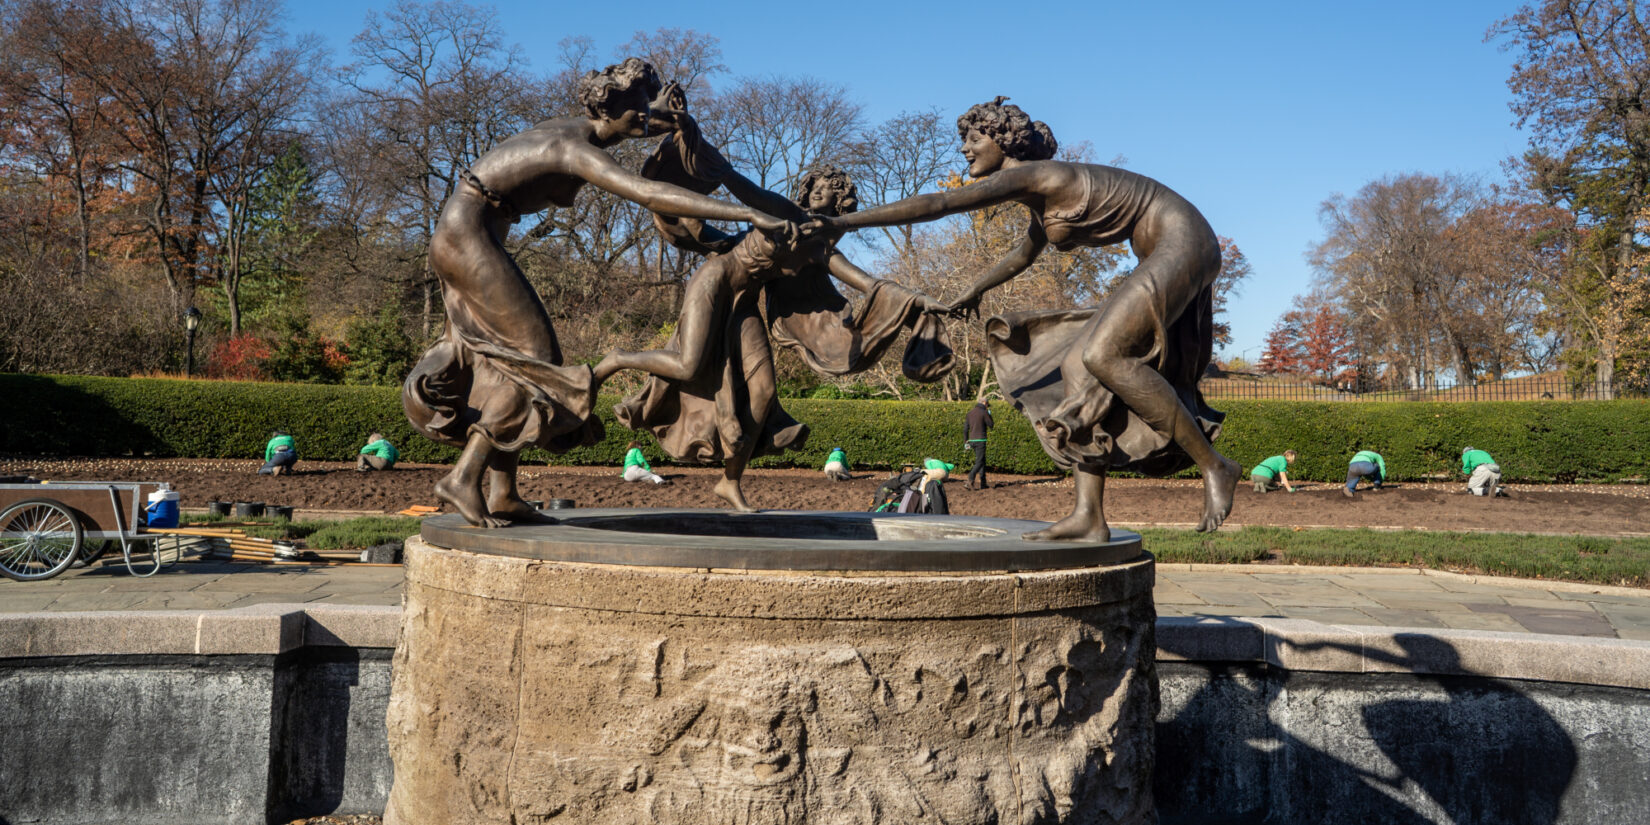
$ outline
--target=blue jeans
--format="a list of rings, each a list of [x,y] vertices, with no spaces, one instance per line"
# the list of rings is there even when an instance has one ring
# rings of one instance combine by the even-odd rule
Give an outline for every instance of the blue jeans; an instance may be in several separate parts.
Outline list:
[[[290,470],[298,458],[296,450],[279,450],[258,470],[258,474],[271,474],[278,467]]]
[[[1372,477],[1374,489],[1380,489],[1383,481],[1379,468],[1372,462],[1360,461],[1349,464],[1346,485],[1346,489],[1350,491],[1354,490],[1359,480],[1365,476]]]

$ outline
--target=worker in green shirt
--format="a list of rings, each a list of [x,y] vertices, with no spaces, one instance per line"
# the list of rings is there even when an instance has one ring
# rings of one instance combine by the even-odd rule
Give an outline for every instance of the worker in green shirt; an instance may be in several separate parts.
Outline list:
[[[298,457],[293,437],[281,431],[277,430],[271,432],[270,440],[266,443],[265,464],[258,470],[258,474],[284,475],[290,474]]]
[[[399,458],[398,450],[380,433],[373,432],[369,435],[368,442],[359,452],[356,470],[362,472],[377,470],[386,470],[392,468]]]
[[[1291,449],[1260,462],[1251,470],[1251,478],[1256,493],[1264,493],[1281,485],[1291,493],[1296,489],[1290,484],[1286,471],[1287,467],[1295,461],[1298,453]]]
[[[1469,492],[1474,495],[1492,497],[1506,494],[1500,489],[1501,469],[1488,452],[1467,446],[1462,453],[1462,473],[1469,476],[1467,484]]]
[[[1370,477],[1375,490],[1380,490],[1387,473],[1383,457],[1374,451],[1364,450],[1355,454],[1349,463],[1346,484],[1342,494],[1352,499],[1357,484],[1363,477]]]
[[[839,446],[833,448],[829,454],[823,469],[825,476],[834,481],[845,481],[851,478],[848,470],[845,450]]]
[[[628,443],[629,448],[624,460],[623,477],[625,481],[636,481],[647,480],[657,485],[665,483],[665,479],[651,471],[651,467],[641,449],[642,443],[638,441],[632,441]]]

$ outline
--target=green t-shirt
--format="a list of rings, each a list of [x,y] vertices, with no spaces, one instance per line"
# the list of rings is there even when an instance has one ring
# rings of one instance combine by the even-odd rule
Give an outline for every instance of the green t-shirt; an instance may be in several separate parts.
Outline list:
[[[399,456],[397,449],[386,439],[381,439],[367,444],[360,450],[360,454],[371,455],[384,459],[388,466],[394,466]]]
[[[624,469],[628,469],[632,466],[638,466],[645,470],[651,472],[651,467],[640,448],[631,448],[626,455],[624,461]]]
[[[826,463],[828,465],[834,462],[846,466],[846,455],[844,450],[840,449],[833,449],[828,456]]]
[[[283,434],[271,438],[266,447],[266,452],[264,460],[266,463],[272,459],[277,451],[283,446],[295,453],[295,440],[292,436]]]
[[[1470,475],[1477,466],[1484,464],[1495,464],[1494,459],[1484,450],[1470,450],[1463,453],[1462,460],[1462,473]]]
[[[1374,451],[1365,450],[1356,453],[1348,463],[1368,462],[1376,465],[1383,480],[1387,478],[1387,470],[1382,456]]]
[[[1278,474],[1286,471],[1288,463],[1286,457],[1280,454],[1264,460],[1253,468],[1252,475],[1259,475],[1269,478],[1276,478]]]

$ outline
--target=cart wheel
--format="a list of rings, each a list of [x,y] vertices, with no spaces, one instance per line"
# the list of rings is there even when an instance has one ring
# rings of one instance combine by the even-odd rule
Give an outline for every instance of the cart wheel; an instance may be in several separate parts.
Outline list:
[[[79,554],[71,566],[75,568],[85,567],[97,561],[118,543],[114,540],[104,539],[106,540],[84,540]]]
[[[0,512],[0,574],[22,581],[46,579],[58,574],[72,563],[81,549],[83,530],[77,518],[61,503],[47,499],[29,499],[17,503]]]

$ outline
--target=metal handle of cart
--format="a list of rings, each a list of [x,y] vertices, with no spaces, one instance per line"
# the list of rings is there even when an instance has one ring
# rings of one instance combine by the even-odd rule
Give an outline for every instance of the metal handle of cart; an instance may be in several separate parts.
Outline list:
[[[117,537],[121,546],[124,562],[129,573],[136,577],[150,577],[157,573],[163,565],[159,544],[159,536],[142,536],[135,527],[129,532],[121,512],[118,489],[115,485],[109,485],[108,490],[117,528]],[[132,561],[132,545],[140,541],[149,541],[152,566],[147,572],[139,573]],[[181,549],[168,565],[175,564],[181,554]]]

